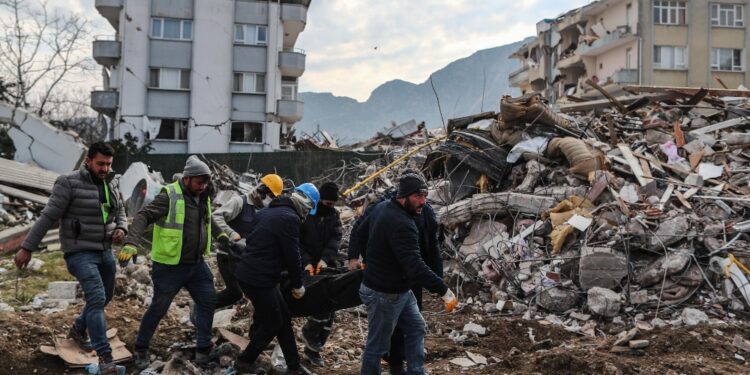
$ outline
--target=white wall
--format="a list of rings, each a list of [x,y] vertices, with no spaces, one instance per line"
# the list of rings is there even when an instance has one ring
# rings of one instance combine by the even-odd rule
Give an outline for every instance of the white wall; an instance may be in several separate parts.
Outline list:
[[[146,111],[146,86],[149,80],[148,53],[150,25],[150,0],[131,0],[125,2],[123,10],[120,14],[120,33],[122,44],[122,56],[119,70],[121,84],[120,89],[120,104],[118,110],[118,118],[120,117],[126,122],[115,123],[115,136],[121,138],[126,133],[131,133],[142,141],[144,137],[142,130],[142,119]]]

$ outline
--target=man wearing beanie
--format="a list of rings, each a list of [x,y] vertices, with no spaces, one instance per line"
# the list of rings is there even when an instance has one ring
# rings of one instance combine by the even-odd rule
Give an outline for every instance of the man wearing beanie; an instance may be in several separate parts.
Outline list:
[[[426,202],[427,186],[423,178],[415,173],[405,173],[400,177],[396,198],[378,204],[359,226],[356,235],[366,245],[367,265],[359,294],[368,311],[368,336],[362,358],[361,374],[380,374],[380,360],[389,349],[391,337],[396,327],[403,331],[407,374],[424,374],[424,338],[426,331],[424,319],[419,311],[414,293],[410,289],[413,284],[421,285],[430,291],[442,296],[447,311],[451,311],[457,305],[457,300],[444,281],[427,266],[420,255],[419,236],[414,217],[420,214]]]
[[[218,233],[219,229],[211,218],[211,202],[207,192],[211,173],[209,167],[194,155],[189,157],[179,180],[165,186],[153,201],[138,212],[133,220],[131,230],[125,240],[126,244],[118,254],[118,260],[125,262],[129,261],[149,224],[154,224],[151,248],[152,270],[152,283],[155,291],[152,302],[142,318],[135,344],[135,366],[142,370],[149,366],[149,347],[150,341],[160,321],[164,316],[177,293],[183,288],[187,289],[196,305],[196,321],[197,339],[196,362],[200,364],[208,364],[212,346],[211,331],[216,297],[212,274],[204,259],[210,252],[212,231]]]
[[[305,269],[311,276],[319,274],[325,267],[338,267],[337,257],[342,236],[341,231],[341,223],[338,213],[335,208],[335,204],[339,197],[339,187],[333,182],[326,182],[320,186],[320,200],[315,214],[310,214],[302,225],[300,240],[300,255]],[[305,356],[313,365],[322,366],[324,362],[320,354],[331,331],[334,320],[334,312],[314,316],[310,316],[302,330],[302,337],[305,344]]]

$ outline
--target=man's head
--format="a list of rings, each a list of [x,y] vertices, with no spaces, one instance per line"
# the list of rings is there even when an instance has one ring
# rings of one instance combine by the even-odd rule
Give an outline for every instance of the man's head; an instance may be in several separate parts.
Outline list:
[[[207,164],[202,161],[196,156],[192,155],[188,159],[184,168],[182,176],[182,183],[192,195],[199,195],[205,191],[209,184],[211,171]]]
[[[111,167],[113,162],[114,150],[110,145],[104,142],[96,142],[89,147],[87,155],[84,162],[89,171],[93,177],[103,180],[111,173],[112,169]]]
[[[337,184],[333,182],[327,182],[322,184],[319,190],[320,194],[320,199],[318,207],[318,211],[319,215],[323,216],[327,216],[336,213],[334,206],[339,198],[339,188]]]
[[[401,175],[397,192],[397,200],[406,210],[414,215],[418,215],[421,214],[423,206],[426,204],[427,192],[428,187],[424,179],[419,174],[409,172]]]
[[[271,200],[281,195],[283,191],[283,181],[279,175],[273,174],[267,174],[260,179],[261,183],[256,189],[257,194],[262,201],[264,207],[267,207]]]

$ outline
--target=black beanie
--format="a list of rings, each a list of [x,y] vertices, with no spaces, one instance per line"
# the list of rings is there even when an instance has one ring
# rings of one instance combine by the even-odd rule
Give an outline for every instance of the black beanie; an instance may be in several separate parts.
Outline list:
[[[397,194],[397,198],[402,198],[412,194],[419,191],[427,191],[428,187],[424,179],[419,175],[415,173],[406,173],[401,175],[399,179],[399,184]]]
[[[320,186],[319,192],[320,194],[320,199],[323,200],[337,201],[339,197],[339,188],[337,184],[333,182],[326,182]]]

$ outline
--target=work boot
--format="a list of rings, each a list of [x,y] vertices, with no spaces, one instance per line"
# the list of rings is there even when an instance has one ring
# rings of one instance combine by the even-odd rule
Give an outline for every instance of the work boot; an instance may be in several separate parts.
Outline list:
[[[238,358],[233,365],[234,375],[263,375],[267,374],[266,370],[260,366],[253,363],[244,362]]]
[[[118,372],[117,366],[113,361],[111,354],[107,353],[99,357],[99,374],[104,375],[116,375]]]
[[[326,365],[320,353],[311,350],[305,347],[304,352],[305,356],[308,361],[314,366],[318,367]]]
[[[292,370],[288,370],[285,375],[311,375],[315,374],[303,366],[299,364],[299,368]]]
[[[211,361],[211,352],[214,346],[212,345],[206,348],[196,348],[195,357],[195,362],[200,366],[207,366]]]
[[[301,339],[302,342],[308,350],[318,352],[322,351],[322,345],[317,339],[318,334],[317,334],[307,327],[309,325],[305,325],[302,330]]]
[[[74,341],[82,350],[89,352],[93,350],[91,342],[86,332],[87,331],[80,332],[76,327],[75,322],[69,330],[68,337]]]
[[[134,364],[138,370],[144,370],[150,366],[150,354],[148,348],[135,348],[133,355]]]

